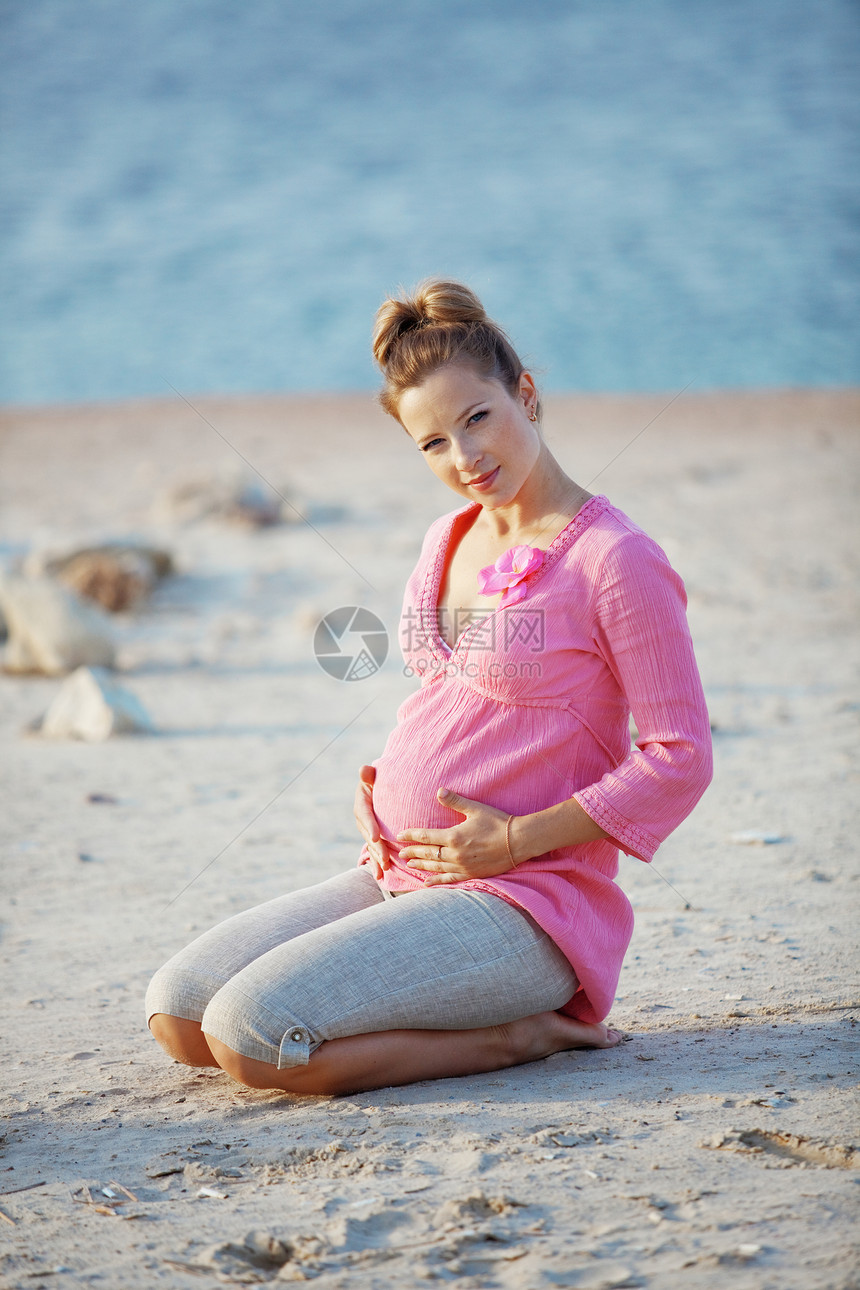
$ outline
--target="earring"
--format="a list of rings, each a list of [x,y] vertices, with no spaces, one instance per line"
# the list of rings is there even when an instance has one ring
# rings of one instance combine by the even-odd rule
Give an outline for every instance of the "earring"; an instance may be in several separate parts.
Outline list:
[[[528,419],[532,422],[537,422],[537,413],[533,410]]]

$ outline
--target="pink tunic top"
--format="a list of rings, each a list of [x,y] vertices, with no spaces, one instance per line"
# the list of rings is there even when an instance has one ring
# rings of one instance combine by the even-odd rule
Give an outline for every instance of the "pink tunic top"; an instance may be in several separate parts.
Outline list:
[[[517,604],[482,615],[461,633],[452,651],[438,633],[437,610],[441,578],[450,544],[479,504],[471,504],[436,520],[426,535],[420,559],[407,585],[400,631],[405,662],[421,680],[421,687],[403,703],[376,769],[373,804],[383,838],[393,846],[394,861],[382,881],[395,892],[418,888],[424,877],[397,860],[396,833],[409,828],[451,828],[464,818],[436,800],[439,786],[516,815],[539,811],[573,796],[610,837],[554,850],[496,878],[465,880],[456,885],[488,891],[527,911],[566,954],[581,984],[563,1011],[588,1023],[603,1019],[610,1010],[633,925],[632,907],[617,884],[618,849],[646,861],[696,804],[712,774],[709,721],[686,618],[684,585],[658,545],[603,496],[594,496],[550,545],[541,568],[527,578],[527,596]],[[628,726],[631,710],[639,734],[633,747]]]

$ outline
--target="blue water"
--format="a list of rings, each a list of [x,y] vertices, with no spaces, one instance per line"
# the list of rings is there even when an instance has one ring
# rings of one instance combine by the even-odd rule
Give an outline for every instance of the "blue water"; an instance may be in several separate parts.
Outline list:
[[[169,393],[168,382],[185,392],[369,388],[377,384],[367,345],[373,311],[386,290],[435,272],[471,282],[553,389],[629,390],[858,383],[860,150],[858,139],[860,8],[846,0],[343,0],[3,0],[0,66],[3,318],[0,339],[0,400],[33,402]]]

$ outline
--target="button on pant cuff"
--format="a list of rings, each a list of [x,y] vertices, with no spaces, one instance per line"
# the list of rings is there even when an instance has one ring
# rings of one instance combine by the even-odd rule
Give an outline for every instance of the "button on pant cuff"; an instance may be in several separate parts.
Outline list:
[[[307,1065],[312,1051],[319,1046],[318,1042],[313,1042],[309,1031],[303,1026],[295,1025],[285,1032],[280,1044],[277,1065],[278,1070],[294,1066]]]

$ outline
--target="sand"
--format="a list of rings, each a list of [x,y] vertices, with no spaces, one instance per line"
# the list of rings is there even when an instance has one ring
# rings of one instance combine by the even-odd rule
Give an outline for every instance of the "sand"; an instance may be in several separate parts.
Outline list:
[[[653,868],[623,857],[620,878],[636,909],[636,928],[611,1018],[633,1038],[613,1051],[574,1052],[497,1074],[433,1082],[351,1097],[300,1099],[242,1089],[223,1074],[176,1066],[154,1045],[142,1021],[147,977],[178,946],[226,915],[354,864],[358,848],[350,811],[356,767],[377,754],[410,683],[395,657],[362,682],[338,683],[320,669],[310,648],[317,619],[338,605],[365,604],[394,629],[401,591],[428,522],[453,504],[400,431],[363,396],[222,399],[164,400],[44,410],[6,410],[0,428],[0,553],[5,568],[33,548],[133,535],[169,546],[179,569],[139,611],[119,617],[121,680],[146,705],[157,733],[89,744],[32,739],[21,730],[56,694],[59,680],[1,675],[4,845],[3,1018],[5,1128],[0,1161],[0,1282],[11,1287],[186,1287],[314,1278],[321,1287],[390,1287],[438,1281],[460,1287],[854,1287],[850,1224],[857,1185],[855,928],[857,923],[858,665],[857,471],[860,391],[765,391],[671,395],[548,397],[546,435],[571,475],[611,498],[660,541],[683,576],[714,729],[716,780],[694,813],[660,849]],[[182,526],[152,511],[164,486],[235,463],[239,452],[311,518],[254,532],[209,520]],[[780,839],[767,844],[732,840],[751,831]]]

